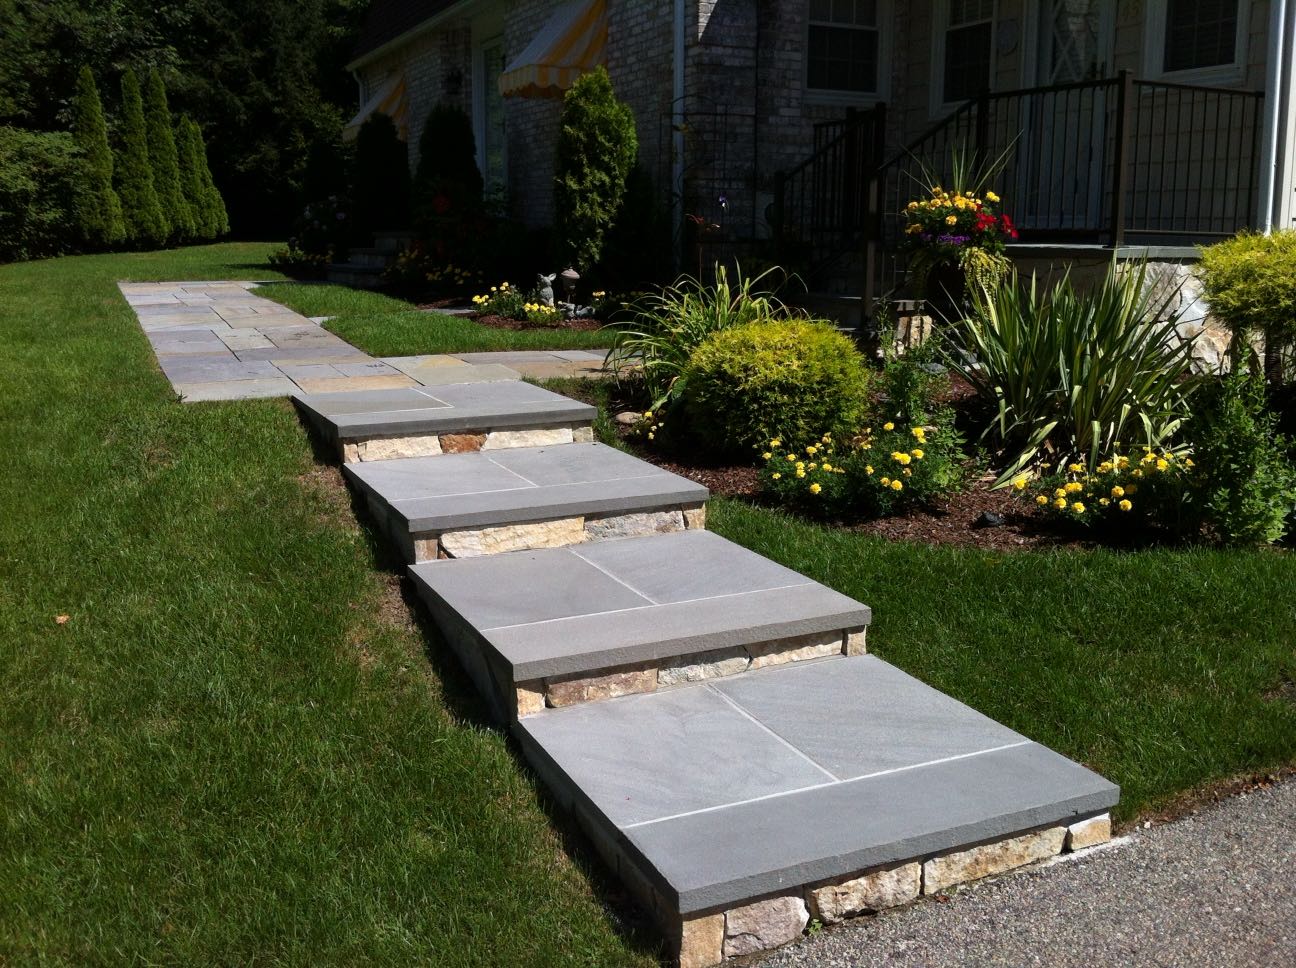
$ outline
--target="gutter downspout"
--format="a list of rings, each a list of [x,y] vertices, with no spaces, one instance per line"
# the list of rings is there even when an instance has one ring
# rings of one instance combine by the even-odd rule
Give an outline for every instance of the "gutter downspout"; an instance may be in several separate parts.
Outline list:
[[[1271,0],[1271,16],[1263,139],[1259,209],[1259,226],[1262,233],[1269,234],[1273,231],[1275,199],[1277,184],[1282,111],[1287,78],[1284,69],[1287,53],[1285,42],[1288,0]]]
[[[672,159],[671,174],[673,235],[676,241],[675,250],[676,268],[681,268],[683,264],[683,191],[685,141],[684,130],[686,0],[674,0],[672,106]]]

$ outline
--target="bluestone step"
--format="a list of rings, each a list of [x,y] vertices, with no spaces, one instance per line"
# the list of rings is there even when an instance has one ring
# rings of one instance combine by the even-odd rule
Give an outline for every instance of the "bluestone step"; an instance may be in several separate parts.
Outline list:
[[[609,861],[668,927],[775,895],[816,906],[815,887],[910,863],[912,894],[921,890],[920,873],[935,894],[937,876],[957,868],[948,855],[995,843],[1001,868],[1025,862],[997,842],[1039,832],[1018,842],[1044,854],[1061,851],[1066,827],[1110,810],[1120,790],[1104,778],[959,703],[873,656],[829,658],[756,671],[685,688],[545,711],[514,724],[525,754],[560,800],[575,811]],[[944,867],[925,866],[943,856]]]
[[[863,650],[868,607],[703,529],[681,532],[419,564],[409,570],[437,623],[501,718],[532,714],[543,708],[668,687],[780,663]]]
[[[521,381],[513,382],[452,384],[419,388],[298,395],[293,398],[304,415],[339,451],[344,462],[435,455],[446,451],[493,449],[591,440],[595,408]]]
[[[410,562],[570,544],[594,539],[656,533],[703,526],[707,488],[599,443],[575,443],[546,447],[523,448],[346,464],[343,469],[350,482],[365,496],[375,517],[383,524]]]

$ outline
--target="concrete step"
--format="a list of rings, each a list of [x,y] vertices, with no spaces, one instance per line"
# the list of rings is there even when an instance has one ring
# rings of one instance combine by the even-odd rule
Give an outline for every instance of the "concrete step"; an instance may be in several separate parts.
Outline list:
[[[373,233],[374,248],[386,252],[393,254],[404,251],[412,245],[417,239],[417,233],[407,230],[381,230]]]
[[[703,526],[707,488],[599,443],[571,444],[344,464],[344,472],[410,563],[564,545],[605,538],[659,533]]]
[[[344,462],[430,456],[463,449],[468,443],[485,450],[591,441],[595,408],[521,381],[452,384],[396,390],[296,395],[293,399],[307,420],[336,448]],[[481,441],[463,439],[481,437]]]
[[[348,251],[348,265],[363,267],[383,269],[390,265],[396,254],[389,250],[377,248],[353,248]]]
[[[544,709],[635,692],[651,691],[781,663],[863,650],[869,608],[705,530],[688,531],[413,565],[409,572],[439,627],[501,720],[538,713]]]
[[[951,885],[1017,867],[1110,836],[1106,812],[1118,801],[1119,789],[1100,776],[1000,725],[872,656],[832,658],[751,672],[684,688],[547,711],[514,724],[523,752],[561,803],[574,812],[610,865],[652,912],[679,951],[681,964],[705,965],[796,939],[812,917],[824,923],[944,891]]]
[[[371,265],[360,262],[332,263],[327,267],[327,282],[359,288],[377,288],[383,281],[384,267]]]

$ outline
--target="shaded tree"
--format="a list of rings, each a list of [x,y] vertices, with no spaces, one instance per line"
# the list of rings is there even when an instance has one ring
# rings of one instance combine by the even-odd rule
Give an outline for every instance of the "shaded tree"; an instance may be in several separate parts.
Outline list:
[[[147,131],[139,83],[134,71],[128,69],[123,75],[121,83],[122,98],[120,143],[115,163],[115,173],[127,238],[131,243],[156,244],[165,241],[169,232],[157,198],[147,143]]]
[[[410,181],[407,145],[400,138],[393,119],[383,113],[374,113],[363,123],[356,139],[353,199],[357,231],[370,232],[377,230],[407,228],[410,223],[409,199],[410,195]]]
[[[181,187],[177,150],[165,86],[158,71],[154,69],[149,72],[144,93],[144,107],[148,141],[148,151],[154,178],[155,189],[162,215],[167,226],[169,238],[173,240],[189,240],[195,235],[194,219]]]
[[[76,218],[84,243],[92,247],[105,247],[119,244],[126,238],[120,201],[113,185],[113,160],[99,92],[89,68],[83,67],[78,78],[76,98],[73,105],[72,128],[73,138],[82,156],[82,185],[75,202]]]

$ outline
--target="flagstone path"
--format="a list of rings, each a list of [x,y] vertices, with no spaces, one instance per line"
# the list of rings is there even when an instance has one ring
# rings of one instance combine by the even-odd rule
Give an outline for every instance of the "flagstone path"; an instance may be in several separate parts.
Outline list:
[[[319,320],[305,317],[256,293],[257,283],[227,281],[205,282],[121,283],[120,290],[137,315],[164,372],[184,401],[229,400],[317,393],[388,389],[580,375],[602,370],[603,351],[526,351],[373,358],[322,328]]]
[[[829,924],[1107,840],[1118,789],[1103,778],[949,698],[866,652],[868,607],[705,530],[706,489],[592,440],[593,408],[515,379],[515,366],[590,368],[593,354],[482,354],[373,360],[317,326],[235,283],[123,284],[168,376],[185,399],[229,399],[290,393],[308,425],[334,449],[375,521],[410,562],[408,573],[440,633],[560,804],[573,811],[606,862],[656,918],[682,966],[711,965],[797,940],[813,919]]]

